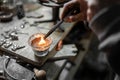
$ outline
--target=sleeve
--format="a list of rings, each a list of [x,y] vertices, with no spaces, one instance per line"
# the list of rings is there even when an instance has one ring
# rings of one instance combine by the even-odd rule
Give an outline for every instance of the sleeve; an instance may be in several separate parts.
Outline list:
[[[115,6],[111,6],[103,9],[95,15],[91,21],[90,22],[90,27],[92,30],[97,36],[100,41],[99,48],[99,50],[105,53],[106,53],[106,54],[108,61],[109,64],[113,70],[114,71],[119,75],[120,75],[120,61],[119,63],[120,59],[120,5],[113,5]]]

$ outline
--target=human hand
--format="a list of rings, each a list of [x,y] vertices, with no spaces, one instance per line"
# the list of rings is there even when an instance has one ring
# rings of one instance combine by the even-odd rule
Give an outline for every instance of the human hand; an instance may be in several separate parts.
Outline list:
[[[64,5],[62,14],[61,15],[61,19],[64,19],[65,22],[72,22],[77,21],[80,20],[78,21],[82,20],[80,21],[86,20],[87,15],[86,17],[87,3],[83,0],[73,0],[69,2]],[[80,10],[80,12],[74,15],[71,15],[67,16],[67,14],[72,10],[76,8],[79,8]]]

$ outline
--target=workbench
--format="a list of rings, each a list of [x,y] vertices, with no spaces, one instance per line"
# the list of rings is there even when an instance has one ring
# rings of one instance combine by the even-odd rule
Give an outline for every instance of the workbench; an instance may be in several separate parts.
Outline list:
[[[62,70],[63,70],[67,63],[67,60],[65,59],[57,61],[49,61],[49,59],[53,59],[57,52],[56,49],[57,44],[59,41],[64,39],[73,27],[75,23],[64,23],[60,26],[66,31],[62,32],[59,29],[57,30],[52,34],[49,36],[51,37],[53,41],[50,47],[48,55],[43,57],[44,58],[36,58],[33,51],[29,45],[28,42],[29,37],[34,34],[37,33],[47,33],[53,26],[54,25],[53,22],[41,23],[34,24],[34,21],[45,20],[49,18],[50,20],[51,16],[52,12],[51,13],[51,8],[46,7],[42,6],[40,6],[40,8],[31,12],[29,12],[25,13],[26,16],[37,15],[42,15],[45,17],[38,19],[30,18],[24,17],[24,18],[19,20],[17,17],[13,17],[13,20],[9,22],[5,23],[0,23],[0,34],[7,32],[14,30],[18,31],[18,35],[17,33],[19,39],[14,41],[13,39],[13,41],[9,39],[7,41],[11,42],[13,44],[7,48],[6,49],[4,45],[0,46],[0,50],[6,55],[11,55],[9,56],[17,57],[17,59],[21,60],[27,63],[36,66],[41,68],[39,69],[44,69],[47,73],[47,79],[50,80],[56,80],[60,74]],[[14,51],[11,50],[12,45],[14,45],[14,44],[22,46],[26,46],[24,48]],[[85,42],[87,44],[86,48],[88,48],[89,42],[90,42],[88,38]],[[83,55],[87,52],[82,52],[82,56],[79,56],[80,59],[83,59]],[[0,39],[4,39],[5,36],[1,35],[0,35]],[[21,27],[24,23],[27,23],[23,26],[25,27]],[[73,60],[74,62],[77,58]]]

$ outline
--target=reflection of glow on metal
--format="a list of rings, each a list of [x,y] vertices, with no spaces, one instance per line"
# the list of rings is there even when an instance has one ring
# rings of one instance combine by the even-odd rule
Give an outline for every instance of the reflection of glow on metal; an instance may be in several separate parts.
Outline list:
[[[32,48],[36,55],[39,56],[44,55],[48,53],[48,50],[52,42],[52,39],[49,37],[44,40],[44,38],[45,34],[39,33],[37,33],[33,35],[29,38],[29,44]]]

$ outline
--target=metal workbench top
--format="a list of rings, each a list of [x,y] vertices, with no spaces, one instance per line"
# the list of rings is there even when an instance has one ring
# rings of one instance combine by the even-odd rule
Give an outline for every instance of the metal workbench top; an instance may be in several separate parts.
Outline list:
[[[51,37],[53,41],[50,47],[48,55],[42,58],[36,58],[36,56],[35,56],[33,51],[29,45],[28,42],[29,37],[34,34],[37,33],[46,33],[51,29],[54,24],[51,22],[44,23],[40,23],[34,24],[34,21],[43,20],[51,18],[51,15],[52,13],[50,8],[46,7],[43,6],[38,9],[31,12],[24,14],[27,16],[31,16],[42,15],[45,17],[38,19],[30,18],[24,17],[24,18],[19,20],[19,19],[16,18],[18,17],[14,17],[12,21],[6,23],[2,23],[1,21],[0,26],[0,39],[4,39],[4,38],[3,34],[10,31],[14,31],[14,30],[18,31],[18,40],[11,40],[9,39],[7,40],[13,44],[9,47],[7,48],[4,47],[4,45],[0,46],[0,49],[3,51],[7,52],[8,54],[16,56],[22,60],[31,64],[35,65],[40,66],[49,58],[53,57],[56,53],[57,51],[55,50],[56,46],[59,41],[60,40],[64,39],[69,32],[73,26],[73,23],[64,23],[60,26],[65,29],[65,32],[60,32],[62,31],[57,30],[52,34],[49,36]],[[16,44],[15,45],[25,46],[24,48],[14,51],[11,50],[12,45]],[[21,26],[23,24],[26,23],[23,29]]]

